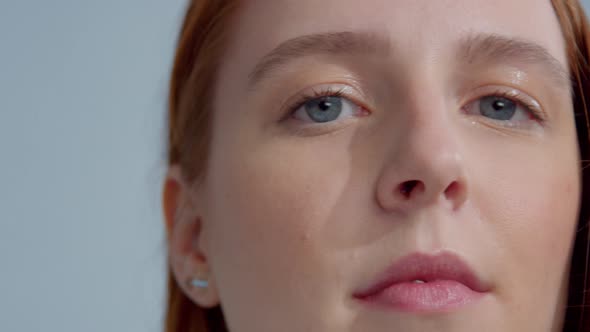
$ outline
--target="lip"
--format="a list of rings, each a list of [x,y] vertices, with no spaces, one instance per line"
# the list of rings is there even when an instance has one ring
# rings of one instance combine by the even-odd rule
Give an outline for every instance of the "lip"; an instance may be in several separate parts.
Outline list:
[[[353,297],[367,303],[390,308],[399,311],[422,312],[447,311],[466,305],[481,298],[490,291],[490,286],[477,277],[470,266],[454,253],[447,251],[443,251],[433,255],[421,253],[414,253],[402,258],[389,267],[370,285],[354,293]],[[421,280],[425,283],[415,283],[414,280]]]

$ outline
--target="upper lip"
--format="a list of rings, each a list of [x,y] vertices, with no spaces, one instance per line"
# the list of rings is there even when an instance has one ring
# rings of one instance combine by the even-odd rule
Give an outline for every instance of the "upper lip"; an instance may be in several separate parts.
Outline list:
[[[421,280],[426,282],[436,280],[453,280],[461,283],[473,290],[477,292],[485,292],[489,291],[489,286],[481,280],[465,262],[454,253],[447,251],[443,251],[433,255],[421,253],[414,253],[403,257],[385,270],[373,283],[355,293],[354,296],[358,298],[364,298],[378,293],[394,284],[416,280]]]

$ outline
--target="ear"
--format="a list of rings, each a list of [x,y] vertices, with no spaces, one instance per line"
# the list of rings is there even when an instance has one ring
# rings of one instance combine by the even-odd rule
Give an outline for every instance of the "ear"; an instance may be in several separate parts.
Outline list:
[[[202,212],[199,207],[203,205],[197,193],[198,188],[193,188],[185,182],[179,166],[174,165],[169,168],[164,182],[163,193],[163,208],[168,247],[168,261],[177,283],[188,297],[192,299],[195,303],[204,308],[210,308],[219,304],[219,299],[215,281],[211,272],[205,248],[205,242],[203,227]],[[196,287],[190,283],[195,279],[208,281],[207,287]]]

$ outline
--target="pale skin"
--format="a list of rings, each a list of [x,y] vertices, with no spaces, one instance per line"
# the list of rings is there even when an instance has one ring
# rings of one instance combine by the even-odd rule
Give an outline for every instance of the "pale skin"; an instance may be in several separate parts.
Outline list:
[[[185,183],[177,166],[171,167],[165,184],[164,201],[171,265],[178,282],[193,301],[206,309],[221,304],[231,332],[286,332],[561,331],[564,311],[569,259],[579,207],[579,158],[571,98],[568,88],[565,43],[550,1],[526,0],[466,0],[444,1],[410,0],[272,0],[251,0],[239,10],[219,74],[214,102],[213,135],[206,176],[200,184]],[[465,259],[493,289],[480,301],[447,313],[419,314],[372,309],[354,300],[350,294],[371,282],[378,273],[398,258],[415,251],[430,253],[449,249]],[[295,37],[340,32],[353,33],[359,39],[379,43],[360,52],[349,45],[338,53],[306,53],[268,69],[253,81],[252,73],[268,53]],[[315,123],[302,106],[289,118],[286,109],[303,94],[325,90],[342,91],[342,114],[327,122]],[[509,119],[494,119],[481,113],[483,98],[499,94],[518,95],[515,114]],[[499,51],[487,57],[481,51],[482,44],[498,48],[499,43],[516,40],[535,46],[526,58]],[[205,289],[189,288],[185,282],[196,277],[209,279],[211,285]],[[399,188],[409,181],[415,184],[409,197],[400,194]],[[535,118],[529,106],[534,106],[544,119]]]

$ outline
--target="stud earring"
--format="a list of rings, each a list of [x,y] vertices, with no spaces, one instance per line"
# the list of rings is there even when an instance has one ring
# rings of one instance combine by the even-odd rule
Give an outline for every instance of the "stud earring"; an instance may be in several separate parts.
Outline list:
[[[200,288],[207,288],[209,284],[209,283],[207,280],[195,278],[191,280],[190,279],[190,284],[195,287]]]

